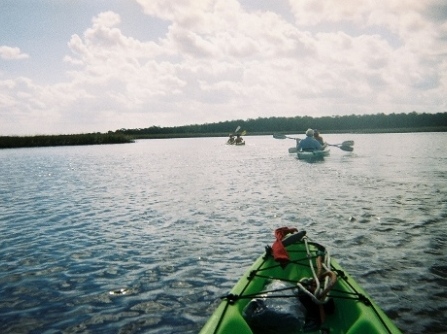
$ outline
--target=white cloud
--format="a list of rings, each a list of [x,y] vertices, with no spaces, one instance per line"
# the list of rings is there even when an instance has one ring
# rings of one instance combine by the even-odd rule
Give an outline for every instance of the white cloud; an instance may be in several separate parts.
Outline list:
[[[368,12],[372,11],[372,3],[368,0],[342,0],[344,1],[330,0],[323,1],[315,0],[301,0],[299,1],[289,0],[289,3],[291,10],[295,17],[297,25],[302,26],[311,26],[323,23],[330,23],[344,21],[349,21],[359,23],[363,23]]]
[[[16,47],[12,47],[3,45],[4,46],[0,46],[0,58],[7,60],[16,60],[29,58],[29,55],[21,52],[20,48]]]
[[[138,0],[149,21],[153,16],[169,23],[168,31],[157,39],[144,41],[122,33],[120,13],[109,11],[100,13],[91,20],[91,25],[81,34],[73,34],[67,45],[71,53],[63,58],[69,68],[66,81],[46,86],[26,78],[0,78],[0,115],[9,114],[22,122],[20,128],[32,133],[37,119],[44,117],[49,121],[45,131],[71,133],[145,127],[154,125],[167,126],[221,121],[242,118],[306,115],[314,116],[390,112],[440,112],[446,109],[447,74],[446,49],[447,24],[440,15],[432,19],[432,13],[441,3],[437,1],[421,2],[411,1],[405,6],[397,0],[378,6],[372,1],[320,1],[314,0],[290,1],[290,9],[296,18],[294,23],[289,16],[263,10],[247,11],[235,0],[189,0],[173,4],[162,0]],[[10,125],[0,125],[0,131],[11,129]]]
[[[212,0],[184,0],[176,2],[162,1],[140,0],[136,0],[142,7],[145,13],[149,15],[173,22],[178,22],[182,25],[187,25],[194,24],[202,19],[204,13],[210,12],[215,5],[218,6],[223,2]],[[234,0],[229,0],[228,3],[237,4]]]

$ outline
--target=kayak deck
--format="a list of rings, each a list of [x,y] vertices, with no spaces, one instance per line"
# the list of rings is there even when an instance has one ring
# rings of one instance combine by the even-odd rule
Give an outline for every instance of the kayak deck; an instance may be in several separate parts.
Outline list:
[[[313,261],[319,257],[324,247],[315,243],[299,241],[286,246],[290,261],[284,269],[272,256],[267,247],[266,254],[258,258],[255,262],[234,287],[229,294],[225,296],[200,333],[241,333],[255,333],[243,317],[245,307],[255,298],[265,298],[265,286],[273,279],[296,284],[304,278],[311,278],[313,274],[309,259]],[[334,306],[333,312],[326,314],[323,322],[319,323],[319,327],[297,332],[308,333],[321,333],[322,328],[328,333],[352,334],[357,333],[401,333],[400,331],[359,285],[344,271],[336,261],[330,259],[330,270],[336,274],[337,279],[330,291],[328,296]],[[274,293],[270,298],[275,297]]]

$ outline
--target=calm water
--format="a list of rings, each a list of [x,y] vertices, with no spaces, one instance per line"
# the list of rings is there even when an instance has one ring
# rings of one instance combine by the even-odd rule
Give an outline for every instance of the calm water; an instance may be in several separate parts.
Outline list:
[[[327,246],[333,255],[363,286],[405,333],[447,333],[447,134],[420,134],[325,135],[326,141],[334,144],[350,139],[355,141],[355,152],[346,152],[334,147],[325,162],[311,164],[300,161],[287,152],[294,140],[275,140],[270,136],[246,137],[246,147],[225,146],[226,138],[142,140],[132,144],[118,145],[0,150],[0,333],[197,333],[215,306],[219,296],[226,294],[240,276],[273,240],[273,229],[284,226],[306,229],[311,238]]]

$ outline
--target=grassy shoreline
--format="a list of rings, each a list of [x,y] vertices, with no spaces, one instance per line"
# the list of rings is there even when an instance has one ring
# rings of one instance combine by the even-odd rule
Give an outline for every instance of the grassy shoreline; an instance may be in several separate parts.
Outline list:
[[[133,138],[127,135],[111,133],[104,134],[98,133],[91,133],[89,134],[63,135],[48,135],[26,136],[0,136],[0,149],[11,148],[37,147],[60,146],[98,145],[130,143],[135,142]]]
[[[117,132],[111,132],[107,133],[95,133],[85,134],[63,135],[49,135],[27,136],[0,136],[0,149],[11,148],[34,147],[63,146],[95,145],[114,144],[132,143],[137,139],[160,139],[183,138],[212,137],[227,137],[229,133],[181,133],[159,134],[127,135]],[[438,127],[402,128],[379,129],[343,130],[323,131],[323,134],[363,134],[386,133],[436,132],[447,132],[447,126],[440,126]],[[246,136],[265,135],[272,135],[274,132],[248,132]],[[286,135],[287,133],[278,132]]]

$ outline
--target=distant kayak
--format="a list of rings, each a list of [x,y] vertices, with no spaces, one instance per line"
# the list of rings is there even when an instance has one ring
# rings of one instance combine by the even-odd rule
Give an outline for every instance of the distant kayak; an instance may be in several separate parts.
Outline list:
[[[245,145],[245,141],[237,142],[234,141],[230,142],[232,141],[227,141],[226,145],[227,144],[228,145],[239,146],[243,146]]]
[[[305,151],[298,151],[297,154],[298,159],[303,160],[321,160],[325,158],[323,157],[329,156],[330,150],[328,149],[323,149],[325,150]]]
[[[307,238],[305,230],[292,234],[288,232],[293,230],[285,227],[275,230],[277,239],[271,247],[267,245],[265,253],[259,257],[228,294],[221,297],[222,300],[203,328],[200,333],[205,334],[218,333],[222,334],[281,333],[308,333],[355,334],[359,333],[378,334],[390,333],[394,334],[401,333],[384,312],[371,298],[337,262],[331,259],[325,247]],[[284,232],[285,238],[277,238]]]
[[[329,155],[329,151],[327,151],[327,146],[337,147],[343,151],[351,152],[354,150],[353,146],[355,141],[351,140],[346,140],[339,144],[331,144],[323,141],[323,149],[319,151],[316,151],[316,154],[305,154],[308,152],[303,152],[297,155],[299,159],[306,159],[315,160],[319,158],[321,159],[325,156]],[[297,149],[298,145],[301,140],[300,138],[286,136],[278,133],[274,133],[272,138],[279,139],[292,139],[296,141],[296,145],[294,147],[290,147],[288,150],[289,153],[297,153]]]
[[[248,132],[245,130],[240,133],[236,133],[239,131],[240,127],[241,126],[238,126],[234,134],[229,133],[229,138],[226,143],[228,145],[242,146],[245,145],[245,141],[242,136],[243,136]]]

